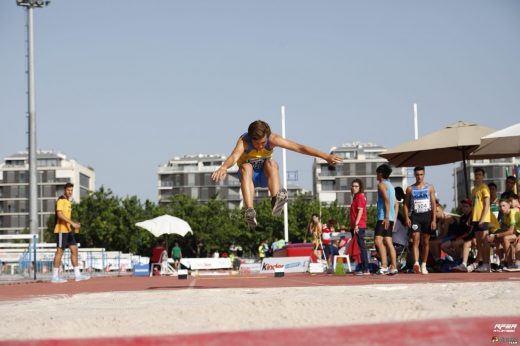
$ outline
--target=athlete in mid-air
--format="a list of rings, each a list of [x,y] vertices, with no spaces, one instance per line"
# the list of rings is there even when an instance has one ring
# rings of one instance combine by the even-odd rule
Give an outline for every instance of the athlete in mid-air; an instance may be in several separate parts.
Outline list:
[[[254,192],[255,187],[268,187],[271,195],[272,215],[277,216],[281,214],[288,197],[287,191],[280,187],[279,171],[278,164],[272,158],[273,148],[278,147],[323,159],[331,165],[342,162],[341,157],[331,154],[327,154],[318,150],[286,139],[276,133],[272,133],[268,124],[260,119],[250,124],[247,132],[240,136],[233,151],[220,167],[212,175],[212,179],[217,182],[225,178],[228,169],[237,164],[239,168],[239,177],[246,210],[245,217],[247,224],[253,228],[257,226],[256,212],[253,206]]]

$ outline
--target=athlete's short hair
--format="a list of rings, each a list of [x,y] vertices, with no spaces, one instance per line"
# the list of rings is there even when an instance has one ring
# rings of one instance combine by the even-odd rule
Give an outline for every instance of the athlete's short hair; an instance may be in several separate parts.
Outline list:
[[[64,189],[71,188],[75,187],[74,186],[74,184],[69,182],[64,185]]]
[[[261,120],[256,120],[249,125],[248,130],[248,134],[251,140],[258,140],[264,138],[265,136],[269,137],[271,133],[271,131],[270,126],[265,122]]]
[[[425,167],[423,166],[418,166],[414,168],[414,173],[418,171],[425,171]]]
[[[477,174],[475,173],[480,172],[485,176],[486,172],[485,172],[484,168],[480,167],[478,167],[474,169],[474,174]]]
[[[387,179],[390,175],[392,171],[392,170],[388,164],[382,164],[376,168],[376,173],[380,173],[384,179]]]

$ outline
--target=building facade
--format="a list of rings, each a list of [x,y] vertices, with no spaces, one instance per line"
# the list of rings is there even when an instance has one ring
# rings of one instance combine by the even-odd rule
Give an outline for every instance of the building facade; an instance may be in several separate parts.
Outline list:
[[[240,187],[240,181],[238,177],[238,166],[234,166],[228,170],[228,173],[223,181],[216,183],[211,178],[212,173],[225,162],[226,156],[222,155],[197,154],[195,155],[186,155],[173,158],[163,165],[158,168],[158,198],[159,204],[166,204],[170,202],[173,195],[180,194],[184,194],[201,202],[205,203],[212,199],[224,200],[229,208],[240,208],[244,205]],[[293,185],[288,187],[290,199],[297,195],[306,193],[299,187]],[[255,202],[268,196],[268,189],[257,188],[255,191]]]
[[[471,189],[473,188],[474,176],[473,170],[478,167],[482,167],[486,173],[484,180],[485,183],[496,183],[498,194],[502,193],[505,189],[505,181],[507,176],[513,174],[513,165],[520,163],[520,157],[516,158],[508,158],[487,160],[471,160],[467,162],[467,169],[469,193],[471,193]],[[470,196],[466,196],[464,180],[463,164],[461,163],[454,168],[453,175],[454,201],[454,205],[457,206],[459,201]]]
[[[95,189],[95,173],[92,168],[83,166],[76,161],[69,159],[63,154],[50,151],[37,151],[37,159],[38,185],[37,189],[38,197],[38,227],[41,233],[47,227],[47,219],[55,213],[55,203],[58,197],[63,194],[63,185],[68,182],[74,183],[73,202],[79,202],[82,196]],[[16,234],[29,227],[29,168],[27,152],[19,152],[4,159],[0,166],[0,234]]]
[[[377,204],[377,189],[376,168],[383,163],[389,163],[386,159],[380,157],[379,154],[385,152],[386,148],[371,143],[363,144],[355,142],[356,143],[345,144],[331,149],[331,153],[339,156],[343,158],[343,162],[334,166],[329,166],[326,161],[318,158],[314,159],[313,170],[313,192],[320,202],[331,203],[335,201],[341,206],[350,206],[352,199],[350,188],[352,180],[358,178],[363,181],[368,206]],[[405,191],[407,184],[407,173],[406,168],[400,168],[392,167],[393,171],[390,177],[390,180],[394,186],[401,186]]]

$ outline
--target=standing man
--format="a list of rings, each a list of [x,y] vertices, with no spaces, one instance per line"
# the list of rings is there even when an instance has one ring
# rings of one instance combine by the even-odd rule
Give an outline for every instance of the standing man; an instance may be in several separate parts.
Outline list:
[[[182,258],[182,252],[180,247],[179,246],[178,242],[177,241],[172,249],[172,252],[171,252],[174,263],[173,264],[174,269],[177,270],[179,269],[180,261]]]
[[[368,264],[368,255],[365,242],[366,222],[367,217],[366,210],[366,198],[364,194],[364,188],[362,180],[355,178],[351,184],[351,191],[353,198],[350,210],[350,230],[353,237],[356,237],[361,253],[361,261],[358,272],[356,272],[356,275],[370,275]]]
[[[393,186],[388,179],[393,170],[386,164],[382,164],[376,168],[376,175],[378,182],[377,215],[377,221],[375,229],[375,235],[374,242],[378,250],[381,257],[381,267],[376,274],[383,275],[394,275],[398,273],[396,262],[396,252],[393,244],[392,235],[395,218],[395,191]],[[387,254],[390,254],[391,264],[391,268],[388,268],[388,261]]]
[[[474,271],[479,272],[490,272],[490,246],[488,240],[490,218],[490,191],[488,186],[484,182],[485,170],[480,167],[474,168],[474,188],[472,189],[471,196],[473,203],[472,222],[471,226],[476,235],[477,250],[480,256],[481,255],[483,264]]]
[[[71,261],[74,269],[75,281],[89,280],[91,276],[83,275],[81,274],[78,264],[78,250],[76,241],[74,236],[75,232],[79,232],[80,224],[71,220],[72,206],[70,200],[73,193],[73,183],[66,183],[64,187],[64,192],[62,196],[60,196],[56,203],[55,216],[55,223],[54,232],[56,235],[57,247],[54,259],[51,283],[65,283],[67,280],[59,276],[59,269],[61,265],[62,257],[65,249],[68,247],[71,253]]]
[[[339,156],[325,153],[310,147],[290,141],[277,134],[271,132],[269,125],[265,121],[257,120],[250,124],[247,132],[240,136],[231,154],[224,162],[212,175],[212,179],[217,182],[225,178],[228,169],[237,163],[239,167],[239,177],[246,210],[245,217],[247,223],[251,228],[257,227],[256,212],[253,207],[254,191],[255,187],[268,187],[271,195],[272,215],[277,216],[281,214],[288,197],[287,191],[280,187],[279,170],[276,161],[271,159],[274,147],[279,147],[300,153],[321,158],[325,160],[331,165],[342,162]]]
[[[516,177],[514,176],[509,176],[506,178],[505,185],[505,191],[500,195],[500,199],[507,199],[511,197],[514,193],[514,189],[516,182]]]
[[[430,235],[437,229],[436,220],[436,205],[435,190],[433,185],[424,182],[425,172],[425,167],[414,167],[415,183],[407,188],[405,197],[404,210],[407,227],[411,229],[413,244],[413,253],[415,261],[413,268],[415,273],[429,274],[426,265],[429,253],[429,249]],[[421,257],[422,263],[420,267],[419,263],[419,244],[422,243],[422,255]]]

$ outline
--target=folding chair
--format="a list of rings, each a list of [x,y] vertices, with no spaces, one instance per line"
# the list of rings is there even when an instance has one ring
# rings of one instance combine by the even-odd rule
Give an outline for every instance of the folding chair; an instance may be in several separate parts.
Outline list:
[[[160,268],[160,274],[163,275],[173,275],[177,274],[173,267],[169,264],[167,251],[165,251],[167,250],[163,251],[159,260],[157,263],[151,263],[150,277],[153,276],[154,268],[157,266],[161,267]]]

